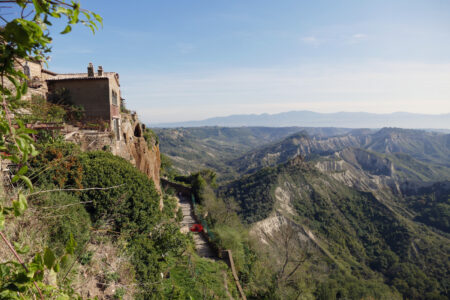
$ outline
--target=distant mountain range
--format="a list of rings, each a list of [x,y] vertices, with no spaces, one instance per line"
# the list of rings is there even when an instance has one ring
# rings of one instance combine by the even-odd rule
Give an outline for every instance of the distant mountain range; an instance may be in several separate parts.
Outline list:
[[[444,129],[445,132],[450,132],[450,113],[435,115],[418,114],[402,112],[397,112],[389,114],[379,114],[360,112],[319,113],[310,111],[292,111],[275,114],[263,114],[233,115],[222,117],[216,117],[198,121],[191,121],[171,123],[167,123],[151,124],[151,127],[169,128],[178,127],[219,126],[233,127],[244,126],[256,126],[279,127],[295,126],[310,127],[334,127],[357,128],[375,128],[390,127],[432,129]]]
[[[241,174],[247,173],[251,173],[264,167],[271,166],[286,162],[299,154],[306,157],[325,156],[347,148],[360,148],[382,154],[403,154],[419,160],[425,163],[438,164],[446,168],[442,174],[448,173],[450,166],[450,134],[432,133],[421,130],[404,129],[394,128],[384,128],[373,133],[366,133],[360,130],[355,130],[343,135],[331,137],[325,137],[319,138],[315,136],[310,136],[305,130],[291,135],[277,142],[268,144],[250,151],[238,158],[228,162],[233,168]],[[411,164],[414,162],[410,159]]]

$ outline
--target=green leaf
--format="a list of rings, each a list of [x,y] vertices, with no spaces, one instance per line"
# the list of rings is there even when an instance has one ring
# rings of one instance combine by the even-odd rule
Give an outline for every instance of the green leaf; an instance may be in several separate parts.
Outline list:
[[[31,145],[31,151],[30,155],[32,156],[36,156],[40,153],[35,149],[35,146],[33,145]]]
[[[60,263],[61,267],[66,268],[64,267],[68,266],[69,261],[68,256],[69,255],[65,255],[61,258]]]
[[[33,186],[31,181],[28,177],[21,175],[20,178],[23,182],[24,181],[28,188],[31,190],[33,189]]]
[[[29,166],[26,165],[22,166],[19,170],[16,175],[23,175],[28,171],[28,167]]]
[[[14,183],[17,182],[20,178],[20,176],[25,174],[28,170],[28,166],[25,165],[20,168],[20,169],[11,180],[13,184]]]
[[[33,0],[33,4],[36,12],[36,14],[40,14],[44,12],[44,11],[40,4],[38,0]]]
[[[13,208],[11,207],[3,207],[3,215],[7,215],[13,212]]]
[[[79,19],[78,21],[79,11],[80,13],[79,9],[74,9],[72,19],[71,18],[70,24],[74,24],[78,23]]]
[[[67,15],[68,13],[68,9],[65,8],[60,6],[61,7],[58,7],[55,13],[58,14],[62,14],[60,13]]]
[[[33,264],[34,262],[37,266],[41,266],[43,265],[43,261],[42,257],[40,253],[37,253],[34,258],[33,260]]]
[[[67,253],[72,255],[74,252],[76,246],[76,242],[73,237],[73,235],[74,234],[70,233],[70,237],[69,240],[66,245],[66,251]]]
[[[90,14],[86,11],[82,11],[82,12],[88,21],[92,20],[91,19],[91,18]]]
[[[70,25],[67,25],[63,31],[62,30],[61,34],[65,34],[69,33],[72,29]]]
[[[50,269],[52,268],[56,260],[56,258],[53,252],[48,248],[46,248],[44,252],[44,263],[47,268]]]
[[[20,100],[22,97],[22,90],[21,85],[19,89],[19,86],[17,86],[16,89],[16,94],[15,98],[16,100]]]
[[[53,269],[57,274],[59,272],[60,268],[60,264],[58,263],[56,263],[53,268]]]
[[[26,245],[22,247],[16,242],[14,242],[14,247],[16,251],[20,254],[25,254],[29,252],[30,248],[30,246]]]
[[[6,264],[0,264],[0,278],[5,278],[10,274],[11,270]]]
[[[28,207],[27,201],[25,196],[23,194],[19,194],[18,200],[13,201],[13,205],[14,213],[15,216],[19,216],[23,214],[23,213]]]
[[[17,283],[22,284],[26,283],[31,282],[32,277],[31,279],[26,272],[22,272],[20,273],[19,273],[15,280],[16,282]]]
[[[55,18],[61,18],[61,14],[56,12],[52,12],[50,15]]]
[[[26,94],[28,90],[28,86],[27,82],[24,82],[22,86],[21,92],[22,94]]]
[[[99,15],[95,13],[92,13],[92,14],[97,21],[101,24],[103,24],[103,18]]]

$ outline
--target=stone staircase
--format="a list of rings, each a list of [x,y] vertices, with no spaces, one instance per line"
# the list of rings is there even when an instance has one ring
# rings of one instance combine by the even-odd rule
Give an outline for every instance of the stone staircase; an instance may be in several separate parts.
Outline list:
[[[191,226],[196,223],[191,202],[187,197],[183,196],[178,196],[180,208],[183,213],[183,219],[181,222],[181,232],[188,233]],[[216,260],[217,258],[215,253],[208,243],[203,233],[192,232],[197,254],[202,257]]]

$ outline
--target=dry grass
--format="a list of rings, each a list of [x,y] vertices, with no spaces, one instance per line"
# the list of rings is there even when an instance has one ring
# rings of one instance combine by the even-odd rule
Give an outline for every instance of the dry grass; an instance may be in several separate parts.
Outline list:
[[[129,259],[123,250],[125,247],[121,241],[113,241],[112,235],[103,231],[92,232],[90,241],[86,246],[83,252],[74,262],[69,271],[63,269],[58,275],[58,282],[60,286],[69,287],[84,299],[97,297],[99,299],[133,299],[133,295],[136,291],[134,269]],[[30,251],[26,254],[19,254],[25,262],[31,261],[36,253],[43,252],[49,239],[49,228],[45,221],[53,215],[47,215],[41,210],[37,211],[33,203],[29,203],[29,207],[21,217],[8,216],[3,232],[11,243],[17,243],[22,247],[26,245],[30,247]],[[4,242],[0,240],[0,263],[17,260]],[[1,192],[5,197],[1,197],[1,205],[9,206],[18,190],[2,188]],[[46,274],[46,284],[57,284],[54,274]]]
[[[117,299],[119,295],[124,299],[133,299],[133,295],[136,291],[134,269],[129,259],[122,249],[121,240],[113,242],[110,236],[105,235],[104,232],[95,232],[86,247],[84,253],[79,260],[82,264],[78,262],[69,276],[70,284],[74,291],[82,296],[82,298]]]
[[[3,232],[7,238],[12,244],[17,243],[22,247],[26,245],[30,247],[30,251],[26,254],[19,255],[25,262],[29,261],[33,258],[34,253],[41,252],[44,250],[48,236],[48,229],[45,223],[37,218],[31,209],[27,209],[23,215],[19,217],[9,216],[6,218],[5,227]],[[7,246],[3,241],[0,241],[0,262],[15,260],[13,255]],[[8,193],[5,198],[2,198],[2,205],[9,206],[11,205],[11,200],[16,198],[16,190],[8,190]],[[32,207],[32,202],[28,204]]]

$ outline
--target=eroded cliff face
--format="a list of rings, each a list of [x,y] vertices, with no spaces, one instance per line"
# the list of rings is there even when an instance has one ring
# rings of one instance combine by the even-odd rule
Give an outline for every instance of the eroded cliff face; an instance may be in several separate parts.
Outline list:
[[[156,189],[161,193],[160,182],[160,166],[161,162],[159,146],[156,140],[146,141],[143,135],[144,129],[136,114],[122,114],[120,133],[120,139],[117,138],[113,132],[103,132],[92,130],[81,130],[75,127],[70,126],[66,129],[65,140],[74,142],[80,145],[83,151],[105,150],[110,151],[115,155],[122,157],[131,163],[142,172],[152,179],[155,184]]]
[[[397,182],[398,180],[394,164],[389,160],[380,156],[364,150],[355,148],[347,148],[328,156],[323,159],[316,161],[315,166],[321,171],[327,174],[348,186],[364,191],[369,191],[377,193],[386,192],[394,192],[394,194],[400,194]]]
[[[140,170],[153,180],[158,191],[161,192],[160,185],[160,167],[161,163],[159,145],[156,140],[156,139],[148,141],[143,137],[144,128],[138,119],[136,115],[122,114],[121,132],[122,134],[121,140],[116,142],[116,147],[112,150],[113,154],[126,158]]]

